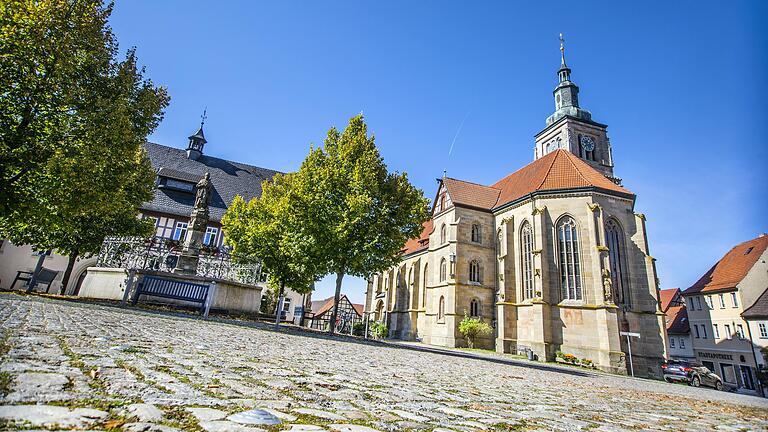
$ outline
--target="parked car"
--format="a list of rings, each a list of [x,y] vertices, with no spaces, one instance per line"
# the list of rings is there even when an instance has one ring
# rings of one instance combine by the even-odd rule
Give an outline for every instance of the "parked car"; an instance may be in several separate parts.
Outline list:
[[[682,360],[670,360],[661,365],[665,381],[670,382],[684,382],[694,387],[705,386],[712,387],[718,390],[724,390],[723,380],[716,374],[712,372],[706,367],[699,363]]]

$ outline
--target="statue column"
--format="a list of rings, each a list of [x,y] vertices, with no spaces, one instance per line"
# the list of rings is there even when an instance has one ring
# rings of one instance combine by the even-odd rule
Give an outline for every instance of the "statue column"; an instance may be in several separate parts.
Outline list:
[[[200,250],[205,230],[209,220],[209,215],[208,206],[211,186],[210,183],[210,175],[207,171],[203,178],[196,184],[196,198],[194,207],[192,211],[187,233],[181,253],[174,269],[173,273],[188,275],[196,275]]]

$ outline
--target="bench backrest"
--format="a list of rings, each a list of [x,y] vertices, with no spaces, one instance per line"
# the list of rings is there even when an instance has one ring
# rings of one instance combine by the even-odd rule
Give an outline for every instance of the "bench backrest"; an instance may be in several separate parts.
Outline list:
[[[151,276],[145,276],[140,289],[140,293],[155,296],[189,301],[202,303],[205,302],[209,289],[209,285],[205,284],[199,284],[188,282]]]
[[[59,272],[45,268],[41,268],[36,279],[38,283],[49,284],[55,279]]]

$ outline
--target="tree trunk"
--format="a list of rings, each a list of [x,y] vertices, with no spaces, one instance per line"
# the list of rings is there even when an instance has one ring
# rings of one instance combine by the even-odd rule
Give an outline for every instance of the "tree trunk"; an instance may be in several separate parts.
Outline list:
[[[338,315],[338,310],[341,291],[343,276],[344,278],[344,273],[338,271],[336,281],[336,286],[334,300],[334,306],[332,312],[329,329],[329,334],[335,334],[335,328]]]
[[[62,295],[66,294],[66,289],[73,270],[73,268],[79,254],[78,250],[74,250],[70,254],[68,258],[68,263],[62,279],[60,293]]]
[[[279,329],[280,322],[282,309],[284,300],[284,295],[285,283],[281,282],[280,290],[279,291],[278,296],[275,325],[275,330]]]

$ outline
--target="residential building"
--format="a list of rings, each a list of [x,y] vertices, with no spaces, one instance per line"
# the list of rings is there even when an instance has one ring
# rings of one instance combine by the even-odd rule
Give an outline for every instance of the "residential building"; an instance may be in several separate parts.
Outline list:
[[[365,311],[374,319],[387,323],[392,337],[452,347],[466,344],[457,327],[465,316],[477,317],[494,325],[496,334],[478,340],[475,345],[507,353],[531,349],[540,360],[554,360],[557,350],[591,360],[602,370],[629,374],[627,339],[619,332],[639,333],[640,337],[630,341],[635,374],[660,376],[660,365],[666,353],[664,314],[660,309],[654,258],[650,255],[644,215],[635,211],[636,196],[614,176],[614,160],[606,125],[592,120],[592,114],[579,105],[579,89],[571,80],[563,50],[554,93],[555,112],[546,119],[546,127],[535,136],[534,161],[493,184],[484,185],[445,176],[439,179],[433,202],[432,215],[419,238],[406,243],[400,264],[369,279]]]
[[[752,346],[754,359],[758,370],[762,370],[764,374],[768,374],[768,343],[768,287],[755,302],[742,313],[742,318],[746,321],[747,336]],[[760,385],[764,396],[768,395],[768,390],[764,385]]]
[[[768,237],[764,234],[756,238],[739,244],[732,248],[694,284],[681,294],[686,300],[694,352],[697,359],[711,370],[721,376],[725,383],[747,392],[757,392],[759,387],[756,374],[757,360],[754,346],[748,335],[748,320],[741,314],[751,310],[747,315],[753,323],[758,336],[762,317],[762,302],[757,304],[768,286]]]
[[[363,318],[364,305],[352,303],[345,294],[341,294],[339,301],[339,305],[336,323],[336,333],[350,334],[355,324],[362,322]],[[334,305],[334,296],[325,299],[311,302],[311,311],[307,316],[309,321],[307,326],[319,330],[328,330],[331,319],[331,316]]]
[[[670,289],[660,290],[661,310],[665,313],[666,319],[667,343],[667,350],[669,358],[674,359],[679,359],[694,360],[695,358],[693,350],[686,307],[679,288],[672,288]]]
[[[215,249],[223,246],[222,218],[235,196],[239,195],[248,200],[261,195],[261,183],[272,178],[278,171],[220,158],[206,154],[206,141],[202,122],[199,129],[189,137],[186,149],[177,148],[149,142],[145,143],[144,148],[157,174],[153,198],[139,207],[140,213],[139,217],[153,219],[156,238],[182,243],[187,234],[190,215],[194,206],[196,191],[195,186],[206,173],[210,174],[211,193],[208,205],[209,219],[202,241],[208,248]],[[0,288],[9,289],[17,270],[33,271],[38,258],[28,246],[17,246],[5,241],[0,244]],[[73,271],[66,294],[77,295],[88,268],[96,263],[96,257],[88,259],[79,259]],[[60,272],[56,280],[50,287],[50,292],[59,292],[62,275],[67,263],[67,258],[54,253],[45,258],[44,267]],[[287,289],[287,310],[282,311],[292,317],[297,306],[301,308],[303,296]],[[266,284],[266,272],[259,283]],[[22,289],[21,284],[17,283],[15,288]]]

